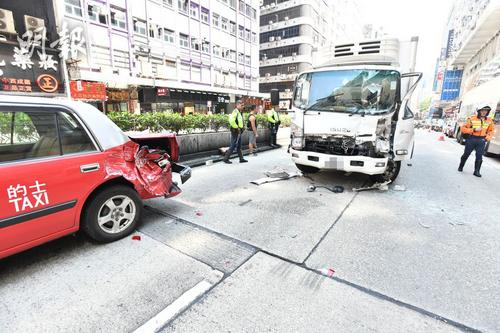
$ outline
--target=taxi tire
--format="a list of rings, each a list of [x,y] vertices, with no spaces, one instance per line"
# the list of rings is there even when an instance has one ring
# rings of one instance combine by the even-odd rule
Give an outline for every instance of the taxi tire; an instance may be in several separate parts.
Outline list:
[[[80,224],[81,230],[89,237],[93,240],[102,243],[112,242],[127,236],[135,230],[141,220],[143,209],[143,203],[135,190],[125,185],[113,185],[115,186],[108,187],[96,194],[91,200],[83,213]],[[118,195],[126,196],[134,202],[136,209],[135,217],[132,223],[125,229],[115,234],[107,233],[100,228],[97,221],[100,208],[107,200]]]

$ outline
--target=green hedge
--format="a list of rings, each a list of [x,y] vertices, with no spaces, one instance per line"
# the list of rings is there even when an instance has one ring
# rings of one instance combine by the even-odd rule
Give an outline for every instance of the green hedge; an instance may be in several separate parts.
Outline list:
[[[113,112],[106,115],[124,131],[140,131],[148,129],[153,132],[160,132],[164,130],[171,131],[178,133],[181,132],[190,133],[196,130],[204,132],[209,130],[214,131],[225,130],[229,129],[228,115],[220,114],[207,115],[205,114],[195,114],[183,116],[179,114],[175,113],[157,112],[153,113],[133,114],[125,112]],[[263,114],[257,114],[257,126],[263,128],[267,126],[267,116]],[[281,115],[281,126],[288,127],[291,123],[291,118],[286,115]],[[247,122],[248,113],[245,113],[244,118],[245,127]]]

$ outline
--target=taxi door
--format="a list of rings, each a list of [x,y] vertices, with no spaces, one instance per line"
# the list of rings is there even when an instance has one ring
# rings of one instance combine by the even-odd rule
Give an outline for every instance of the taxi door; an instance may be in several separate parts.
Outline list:
[[[8,105],[0,106],[0,258],[77,230],[78,226],[77,207],[82,205],[86,195],[103,177],[101,170],[100,152],[91,137],[77,118],[65,109]]]

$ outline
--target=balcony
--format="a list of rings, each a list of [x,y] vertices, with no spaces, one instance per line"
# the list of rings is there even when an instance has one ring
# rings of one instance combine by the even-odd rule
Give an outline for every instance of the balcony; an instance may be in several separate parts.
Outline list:
[[[289,0],[291,1],[286,1],[279,4],[274,4],[262,6],[260,8],[261,12],[260,16],[275,12],[295,7],[301,5],[310,5],[312,1],[308,0]],[[315,5],[317,1],[313,1],[313,5]]]
[[[294,74],[285,74],[270,76],[266,76],[268,75],[259,78],[259,83],[261,84],[268,83],[285,82],[290,81],[290,82],[294,81],[298,74],[296,73]]]
[[[261,43],[260,46],[260,50],[263,50],[276,48],[290,45],[301,44],[308,44],[313,45],[313,38],[309,36],[299,36],[295,37],[283,39],[271,41],[265,43]]]
[[[310,55],[298,55],[294,56],[289,56],[285,57],[277,58],[262,60],[260,62],[260,67],[271,66],[286,64],[293,63],[307,63],[312,64],[312,56]]]
[[[475,26],[463,43],[461,48],[456,53],[454,58],[451,63],[455,66],[465,64],[492,38],[498,33],[500,14],[500,4],[495,3],[486,9],[482,16],[478,19]]]
[[[261,33],[275,30],[297,25],[305,25],[305,24],[309,25],[314,26],[314,19],[311,17],[301,16],[303,17],[299,17],[291,19],[281,21],[277,22],[269,21],[274,23],[265,25],[261,26],[260,27],[260,31]]]

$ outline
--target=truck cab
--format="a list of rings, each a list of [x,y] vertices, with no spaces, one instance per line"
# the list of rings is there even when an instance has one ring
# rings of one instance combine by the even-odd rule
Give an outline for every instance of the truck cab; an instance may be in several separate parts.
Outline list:
[[[413,72],[418,38],[413,39],[404,45],[397,39],[378,40],[336,45],[330,61],[321,67],[300,74],[296,80],[293,98],[293,109],[295,116],[292,123],[290,155],[292,159],[301,171],[308,173],[324,170],[337,170],[369,174],[376,182],[391,181],[397,178],[402,160],[411,159],[414,143],[414,115],[409,105],[410,97],[422,75]],[[408,73],[402,71],[406,66]]]

